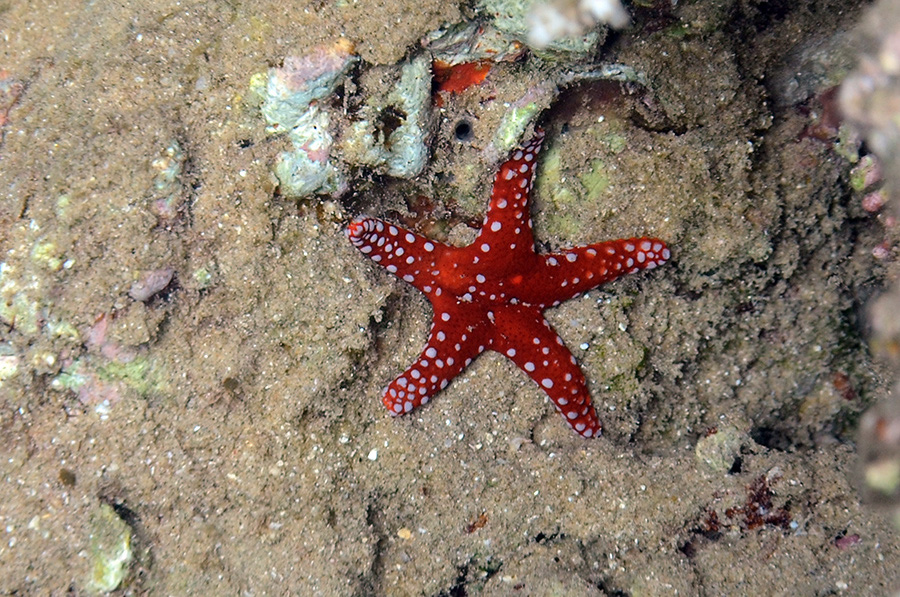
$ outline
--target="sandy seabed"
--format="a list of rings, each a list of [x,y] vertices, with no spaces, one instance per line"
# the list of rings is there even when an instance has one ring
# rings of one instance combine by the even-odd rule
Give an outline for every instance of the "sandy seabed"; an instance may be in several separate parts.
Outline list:
[[[0,324],[0,356],[14,371],[0,385],[0,593],[23,595],[89,593],[100,505],[109,504],[132,532],[133,561],[119,593],[160,595],[547,595],[759,595],[886,594],[897,588],[900,538],[885,513],[859,502],[855,431],[860,413],[886,393],[891,374],[866,349],[865,306],[898,267],[871,254],[887,233],[848,186],[849,163],[821,127],[830,89],[855,62],[850,38],[868,3],[704,0],[635,13],[632,29],[608,37],[596,62],[625,64],[646,75],[651,92],[598,99],[583,89],[570,89],[541,116],[549,135],[539,166],[533,211],[540,250],[645,234],[667,240],[674,257],[665,267],[605,285],[546,314],[584,368],[605,432],[589,442],[569,431],[538,387],[511,363],[493,352],[481,357],[428,405],[399,420],[388,417],[379,399],[382,388],[416,358],[432,317],[426,300],[352,249],[341,229],[356,214],[407,214],[418,195],[435,196],[451,239],[472,233],[462,222],[481,217],[495,166],[481,152],[509,100],[542,82],[532,59],[496,66],[486,80],[435,110],[429,165],[415,181],[395,181],[368,171],[354,172],[351,191],[342,198],[293,200],[278,195],[270,168],[287,141],[267,135],[257,105],[248,99],[249,77],[315,46],[349,38],[362,62],[347,84],[366,90],[391,83],[374,76],[419,51],[422,35],[472,14],[447,2],[64,2],[0,1],[0,76],[6,88],[0,156],[0,288],[9,320]],[[132,285],[169,268],[175,273],[163,292],[135,301]],[[177,215],[159,217],[160,193],[173,194]],[[180,170],[167,187],[158,176],[174,155]],[[462,143],[452,133],[464,117],[474,133]]]

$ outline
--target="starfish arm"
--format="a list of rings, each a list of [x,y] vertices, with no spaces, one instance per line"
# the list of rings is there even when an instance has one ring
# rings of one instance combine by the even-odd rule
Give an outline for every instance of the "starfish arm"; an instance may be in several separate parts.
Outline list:
[[[488,324],[482,313],[468,317],[456,310],[451,314],[435,305],[435,313],[430,334],[424,350],[412,365],[385,388],[381,399],[392,416],[405,414],[428,402],[433,395],[444,388],[481,353],[489,346]]]
[[[584,376],[574,357],[537,308],[520,305],[515,308],[496,310],[495,321],[498,333],[492,348],[510,359],[547,393],[572,430],[587,438],[598,436],[601,432],[601,425],[593,407]]]
[[[358,217],[353,219],[346,229],[346,234],[351,243],[364,254],[396,276],[404,280],[430,297],[438,288],[434,275],[435,263],[452,248],[377,218]]]
[[[521,148],[514,151],[509,160],[502,164],[494,180],[490,203],[481,230],[472,246],[486,254],[492,251],[491,256],[503,255],[505,259],[512,260],[523,253],[534,253],[534,244],[530,211],[528,204],[539,151],[544,137],[543,130],[538,130],[534,137]]]
[[[533,296],[523,296],[522,301],[544,306],[554,306],[602,284],[612,281],[625,274],[633,273],[643,269],[652,269],[667,262],[670,257],[670,253],[665,243],[657,238],[642,237],[603,242],[542,256],[543,263],[532,284],[525,285]]]

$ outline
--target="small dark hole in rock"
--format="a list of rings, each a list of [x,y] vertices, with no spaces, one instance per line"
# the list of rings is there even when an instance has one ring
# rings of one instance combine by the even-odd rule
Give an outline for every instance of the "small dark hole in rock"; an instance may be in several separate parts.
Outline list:
[[[463,119],[462,121],[458,122],[454,128],[454,136],[457,141],[464,142],[470,141],[473,136],[473,131],[471,123]]]

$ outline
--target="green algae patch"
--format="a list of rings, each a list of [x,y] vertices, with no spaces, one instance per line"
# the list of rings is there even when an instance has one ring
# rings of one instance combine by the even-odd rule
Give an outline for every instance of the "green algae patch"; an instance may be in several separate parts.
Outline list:
[[[45,324],[46,329],[50,336],[63,339],[71,343],[81,343],[81,335],[75,326],[70,322],[51,317]]]
[[[565,184],[560,147],[555,145],[549,148],[545,153],[535,181],[537,199],[536,203],[541,203],[540,198],[545,203],[541,208],[540,220],[542,229],[552,236],[565,239],[578,238],[584,227],[584,221],[578,208],[581,198],[578,191],[574,190]]]
[[[191,277],[197,289],[202,290],[209,288],[211,286],[213,279],[213,275],[210,267],[200,267],[194,271]]]
[[[104,416],[108,416],[113,405],[124,397],[125,392],[130,389],[143,398],[153,392],[162,392],[164,383],[158,371],[147,358],[139,356],[128,362],[106,361],[98,363],[90,357],[79,358],[65,368],[52,380],[51,387],[57,390],[67,390],[77,394],[82,403],[94,407],[95,411]]]
[[[85,369],[85,365],[82,359],[78,359],[65,369],[53,379],[51,385],[54,389],[61,390],[65,389],[77,393],[80,389],[86,385],[89,379]]]
[[[500,153],[507,153],[517,146],[522,135],[528,125],[545,106],[537,102],[528,102],[518,106],[513,106],[504,116],[494,136],[493,144]]]
[[[97,368],[98,377],[105,381],[124,383],[128,387],[136,391],[143,396],[158,388],[160,378],[148,359],[142,357],[138,357],[127,363],[111,361],[104,364]]]
[[[31,256],[35,263],[51,271],[58,271],[63,266],[63,260],[59,255],[59,251],[55,243],[49,240],[43,240],[35,243],[32,247]]]
[[[23,283],[22,276],[17,275],[17,268],[7,263],[0,263],[0,321],[13,328],[17,329],[22,333],[31,335],[38,333],[38,316],[41,306],[38,301],[30,299],[36,285],[34,276],[29,282]]]
[[[574,207],[578,202],[577,195],[564,186],[558,186],[551,199],[555,209],[546,214],[546,230],[555,237],[564,238],[575,238],[583,228],[583,222],[579,218]]]
[[[605,143],[611,153],[618,154],[625,150],[627,146],[627,140],[625,136],[611,131],[609,134],[605,135],[601,142]]]
[[[598,159],[592,162],[590,170],[580,175],[579,179],[584,189],[586,198],[590,200],[596,200],[608,189],[610,182],[610,177],[606,166],[603,161]]]

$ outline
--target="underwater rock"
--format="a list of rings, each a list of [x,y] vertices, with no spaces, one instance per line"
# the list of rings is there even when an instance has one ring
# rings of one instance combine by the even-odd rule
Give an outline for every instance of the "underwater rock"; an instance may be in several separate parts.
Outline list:
[[[33,290],[34,285],[30,288],[23,288],[20,284],[18,273],[12,264],[0,263],[0,321],[11,328],[15,328],[26,334],[35,334],[39,328],[39,318],[40,304],[36,301],[30,299],[28,290]]]
[[[346,176],[329,160],[333,143],[333,137],[329,131],[330,117],[328,112],[313,105],[303,114],[295,127],[291,129],[289,136],[294,149],[280,154],[275,166],[274,172],[280,184],[279,188],[282,194],[289,197],[301,198],[316,193],[338,195],[346,191],[347,187]]]
[[[50,312],[50,301],[46,291],[46,286],[51,278],[47,275],[70,267],[71,262],[65,259],[54,240],[42,235],[42,228],[35,220],[22,224],[21,230],[25,230],[26,240],[21,245],[8,251],[6,255],[8,261],[0,262],[0,322],[27,335],[36,334],[44,324]]]
[[[280,184],[280,192],[287,197],[301,198],[317,193],[337,195],[346,191],[347,185],[344,174],[329,158],[334,139],[330,130],[331,118],[327,108],[317,102],[332,94],[342,82],[343,78],[358,59],[352,52],[352,44],[345,39],[329,46],[318,46],[305,55],[285,57],[283,67],[270,69],[267,75],[255,75],[251,80],[251,92],[263,98],[261,111],[268,124],[267,131],[271,134],[288,132],[293,150],[280,154],[274,169]]]
[[[15,376],[18,371],[20,360],[11,344],[7,343],[0,343],[0,387],[2,387],[4,381]]]
[[[538,49],[552,48],[553,44],[584,38],[592,28],[601,23],[608,24],[615,28],[622,28],[628,25],[630,19],[627,12],[618,0],[558,0],[549,2],[536,2],[527,18],[529,27],[528,36],[529,45]]]
[[[560,9],[549,5],[545,0],[480,0],[475,7],[480,13],[493,18],[493,25],[498,29],[516,39],[523,41],[535,52],[544,54],[555,53],[586,55],[592,52],[605,39],[606,29],[586,31],[587,27],[575,28],[567,24],[578,19],[577,14],[571,18],[559,19]],[[580,34],[572,34],[577,30],[585,31]]]
[[[838,94],[840,107],[848,123],[864,137],[868,146],[881,160],[886,179],[892,190],[889,203],[890,213],[896,217],[900,216],[900,187],[896,174],[900,169],[900,121],[897,117],[897,107],[900,103],[900,4],[889,2],[877,3],[864,22],[864,40],[859,46],[868,49],[859,56],[859,64],[841,83]]]
[[[514,61],[523,55],[525,48],[524,44],[507,34],[489,25],[481,25],[475,22],[464,22],[441,28],[426,35],[422,40],[423,47],[431,53],[434,60],[452,66],[465,63],[487,61],[495,62]]]
[[[151,162],[151,168],[155,173],[153,181],[153,190],[151,204],[151,211],[158,217],[162,219],[171,219],[178,215],[184,201],[181,178],[186,157],[177,140],[173,140],[162,152],[160,156]]]
[[[137,301],[146,302],[169,285],[173,278],[175,271],[173,267],[166,267],[147,272],[132,285],[128,293],[130,297]]]
[[[434,82],[433,89],[434,93],[460,93],[472,86],[481,84],[490,72],[493,64],[506,61],[511,62],[521,57],[526,50],[525,45],[517,40],[493,27],[472,22],[463,22],[441,28],[426,35],[421,42],[423,47],[431,53]],[[443,98],[439,95],[435,95],[435,105],[439,107],[443,105]]]
[[[524,132],[528,126],[543,110],[549,106],[558,94],[558,87],[552,82],[548,81],[537,84],[526,92],[524,96],[512,104],[504,114],[491,142],[484,152],[487,159],[491,161],[495,161],[516,147]]]
[[[428,152],[426,141],[430,133],[428,125],[430,119],[431,97],[431,60],[427,55],[421,54],[405,64],[401,69],[400,80],[384,98],[371,98],[361,110],[362,118],[351,125],[341,144],[345,159],[350,163],[365,165],[376,168],[391,176],[402,178],[411,178],[419,174],[425,166]],[[383,121],[386,114],[396,115],[399,121],[396,127],[388,131],[382,129],[376,124]]]
[[[387,160],[388,174],[403,178],[410,178],[419,174],[424,167],[427,156],[426,138],[428,134],[427,125],[430,107],[430,88],[431,82],[430,61],[427,56],[421,55],[405,65],[402,70],[401,79],[394,91],[388,99],[392,104],[397,106],[405,116],[400,126],[389,136],[388,143],[391,149]]]
[[[119,587],[129,571],[129,567],[134,557],[131,544],[132,529],[124,520],[120,518],[112,507],[104,503],[94,510],[91,516],[90,527],[91,531],[90,544],[91,575],[86,587],[90,593],[107,593]]]
[[[699,461],[704,463],[713,471],[723,473],[731,469],[739,456],[742,446],[750,439],[733,426],[724,426],[699,439],[695,447],[695,456]]]
[[[342,39],[334,44],[318,46],[302,56],[289,56],[284,59],[282,68],[271,68],[265,80],[265,91],[260,90],[261,82],[259,74],[251,80],[251,90],[263,96],[261,111],[268,124],[270,133],[286,132],[298,125],[311,104],[332,94],[342,81],[343,77],[358,59],[353,53],[353,46],[349,41]]]

